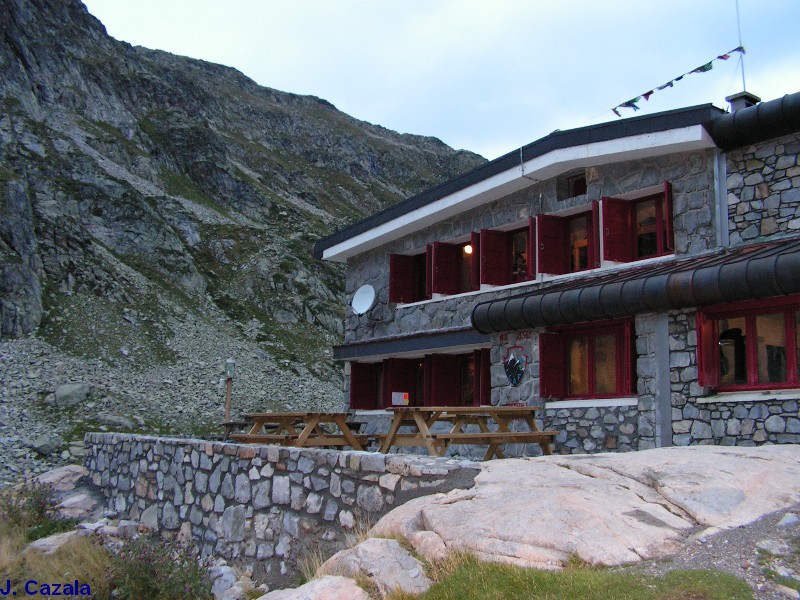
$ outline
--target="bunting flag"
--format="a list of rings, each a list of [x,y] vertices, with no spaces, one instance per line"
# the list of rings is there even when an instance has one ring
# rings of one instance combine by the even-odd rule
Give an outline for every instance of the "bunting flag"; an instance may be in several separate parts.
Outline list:
[[[611,109],[617,117],[623,117],[618,109],[623,108],[631,108],[634,112],[641,109],[637,104],[643,97],[648,102],[651,95],[656,91],[661,91],[665,89],[673,87],[675,82],[679,82],[686,76],[691,74],[708,72],[713,69],[713,61],[720,60],[726,61],[735,53],[746,54],[744,46],[739,46],[728,52],[720,55],[714,59],[694,69],[676,77],[666,83],[618,105]]]

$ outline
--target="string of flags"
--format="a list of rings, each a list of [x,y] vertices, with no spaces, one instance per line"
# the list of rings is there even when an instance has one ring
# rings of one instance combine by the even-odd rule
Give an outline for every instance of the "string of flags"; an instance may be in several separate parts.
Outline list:
[[[728,52],[720,55],[708,62],[692,70],[672,79],[668,82],[622,103],[611,109],[617,117],[622,117],[619,108],[628,108],[634,111],[641,110],[637,104],[643,99],[648,102],[651,95],[658,91],[673,87],[674,83],[680,81],[688,75],[698,73],[704,73],[713,69],[713,62],[719,60],[726,61],[735,53],[746,54],[745,47],[741,45]]]

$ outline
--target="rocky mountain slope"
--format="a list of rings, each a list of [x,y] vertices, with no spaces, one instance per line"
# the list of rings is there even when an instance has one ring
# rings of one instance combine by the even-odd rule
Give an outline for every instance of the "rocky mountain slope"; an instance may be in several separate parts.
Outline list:
[[[351,118],[324,100],[263,88],[234,69],[114,41],[78,0],[1,0],[0,5],[0,339],[2,347],[0,442],[19,436],[18,410],[28,411],[28,427],[61,417],[42,413],[41,402],[55,385],[89,378],[94,402],[106,402],[126,419],[138,410],[179,431],[200,420],[213,420],[210,405],[220,401],[216,383],[227,355],[246,363],[236,384],[242,407],[340,402],[340,374],[330,361],[330,345],[340,339],[343,296],[341,269],[311,259],[312,243],[343,225],[483,162],[481,156],[449,148],[438,139],[398,133]],[[72,365],[56,380],[53,374],[66,364]],[[33,334],[25,343],[11,340]]]

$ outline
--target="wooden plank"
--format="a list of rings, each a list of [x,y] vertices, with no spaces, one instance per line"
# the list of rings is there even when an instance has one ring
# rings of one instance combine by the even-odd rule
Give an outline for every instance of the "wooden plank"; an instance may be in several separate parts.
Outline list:
[[[286,445],[291,445],[296,437],[291,435],[265,434],[231,434],[230,439],[236,442],[247,443],[275,444]]]

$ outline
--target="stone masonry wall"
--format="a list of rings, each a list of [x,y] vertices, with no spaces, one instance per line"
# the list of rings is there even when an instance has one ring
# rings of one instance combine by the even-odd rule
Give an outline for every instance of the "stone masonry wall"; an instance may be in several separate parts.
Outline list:
[[[121,516],[141,521],[150,527],[194,541],[203,556],[217,555],[249,568],[260,579],[273,583],[297,573],[297,559],[316,549],[328,555],[345,546],[347,533],[366,523],[372,522],[393,508],[414,497],[472,486],[479,467],[472,462],[415,456],[266,446],[251,446],[187,439],[161,438],[137,435],[88,433],[85,438],[86,452],[85,462],[94,483],[100,487],[108,500],[109,508]]]
[[[587,169],[587,195],[565,200],[556,200],[556,179],[537,183],[525,189],[432,226],[352,259],[348,263],[346,279],[346,294],[348,298],[362,285],[370,284],[376,289],[376,305],[364,315],[356,315],[348,303],[345,318],[345,343],[470,325],[471,308],[478,302],[521,292],[528,288],[521,287],[398,307],[388,302],[389,258],[390,253],[422,253],[429,242],[468,239],[470,232],[526,221],[529,216],[563,210],[608,196],[617,195],[659,185],[668,180],[673,184],[674,229],[677,254],[695,254],[717,246],[714,218],[713,154],[708,152],[693,152],[600,166]]]
[[[764,443],[800,443],[800,393],[794,398],[776,397],[765,394],[763,400],[749,401],[732,401],[734,394],[721,394],[719,402],[707,402],[714,398],[708,389],[699,385],[697,377],[695,311],[681,311],[670,314],[670,349],[673,445],[711,444],[752,446]]]
[[[765,143],[761,143],[732,151],[727,155],[727,171],[728,213],[731,244],[735,244],[760,241],[782,235],[800,232],[800,134],[792,134]]]

